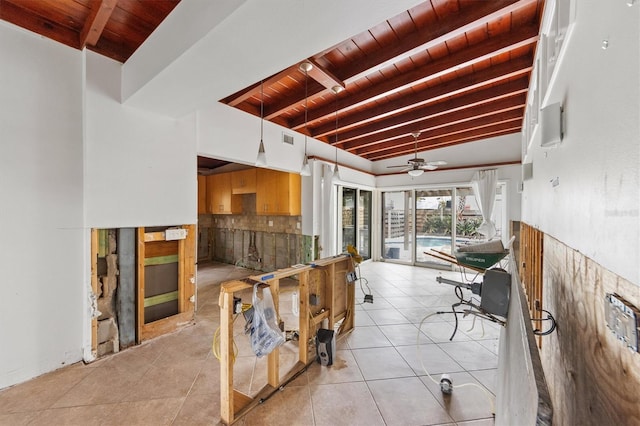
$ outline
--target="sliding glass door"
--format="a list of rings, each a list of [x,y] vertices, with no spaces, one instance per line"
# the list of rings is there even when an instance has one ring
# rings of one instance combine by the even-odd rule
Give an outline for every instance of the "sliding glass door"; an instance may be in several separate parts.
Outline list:
[[[415,210],[416,224],[416,247],[415,259],[416,263],[432,266],[445,266],[450,264],[428,253],[445,253],[450,255],[453,249],[452,244],[452,237],[454,233],[452,225],[452,203],[453,191],[449,189],[439,189],[435,190],[416,190],[416,204]]]
[[[357,226],[357,244],[355,245],[358,249],[361,256],[366,259],[371,258],[371,222],[372,200],[372,192],[370,191],[359,190],[357,206],[358,207]]]
[[[459,186],[447,188],[422,188],[411,190],[382,192],[383,209],[382,226],[382,250],[381,257],[386,260],[440,268],[449,267],[452,263],[438,259],[443,257],[440,253],[452,255],[458,245],[470,244],[486,238],[476,231],[482,221],[482,215],[470,186]],[[498,183],[492,219],[498,232],[494,238],[503,238],[506,222],[506,183]]]
[[[339,236],[339,247],[341,252],[347,252],[347,245],[353,245],[364,259],[369,259],[371,256],[371,222],[372,192],[355,188],[339,187],[339,198],[341,201],[341,208],[339,218],[340,223],[339,228],[341,232]]]
[[[382,223],[383,227],[382,234],[382,258],[393,261],[408,262],[412,262],[414,234],[413,221],[413,192],[409,190],[405,191],[387,192],[382,193],[383,212]]]

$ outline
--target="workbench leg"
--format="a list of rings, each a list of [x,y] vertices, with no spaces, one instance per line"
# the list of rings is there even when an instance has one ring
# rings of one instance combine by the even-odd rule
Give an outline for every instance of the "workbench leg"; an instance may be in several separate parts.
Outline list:
[[[221,294],[220,301],[222,302],[220,316],[220,353],[221,407],[221,419],[226,424],[231,424],[234,420],[233,378],[233,317],[233,293],[225,293]]]
[[[299,359],[304,365],[308,364],[309,352],[308,348],[309,332],[309,271],[303,271],[299,277],[299,355]]]
[[[274,387],[278,387],[280,383],[279,374],[279,348],[276,347],[272,352],[268,354],[268,384]],[[279,279],[269,280],[270,289],[275,307],[275,311],[279,313]]]

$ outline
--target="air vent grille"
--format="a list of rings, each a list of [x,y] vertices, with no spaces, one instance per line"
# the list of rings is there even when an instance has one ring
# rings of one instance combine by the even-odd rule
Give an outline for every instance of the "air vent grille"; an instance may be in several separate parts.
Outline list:
[[[283,132],[282,135],[282,142],[287,144],[294,145],[294,136]]]

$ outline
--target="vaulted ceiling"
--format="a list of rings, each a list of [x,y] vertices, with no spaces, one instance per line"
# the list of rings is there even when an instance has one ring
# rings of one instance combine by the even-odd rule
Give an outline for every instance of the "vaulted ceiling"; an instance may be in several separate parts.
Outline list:
[[[225,104],[307,135],[374,162],[421,152],[520,132],[533,59],[538,40],[544,0],[429,0],[297,63],[220,100]],[[180,0],[0,0],[0,18],[77,49],[86,48],[124,63],[178,4]],[[420,131],[417,141],[410,135]]]
[[[120,62],[125,62],[177,5],[181,0],[8,0],[0,0],[0,19],[7,21],[74,48],[79,49],[86,47],[91,50]]]
[[[544,0],[430,0],[319,53],[289,67],[226,98],[222,102],[257,116],[263,114],[264,118],[372,161],[382,160],[413,153],[415,148],[412,132],[421,132],[417,142],[417,150],[422,151],[476,141],[486,138],[520,132],[531,70],[538,37]]]

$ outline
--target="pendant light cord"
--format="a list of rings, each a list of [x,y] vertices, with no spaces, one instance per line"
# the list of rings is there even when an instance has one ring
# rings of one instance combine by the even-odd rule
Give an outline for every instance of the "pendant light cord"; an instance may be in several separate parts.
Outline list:
[[[336,90],[335,95],[335,102],[336,106],[335,113],[335,141],[336,151],[335,155],[336,161],[335,160],[336,166],[337,168],[338,164],[338,149],[337,145],[338,141],[338,93]]]
[[[306,158],[307,152],[307,145],[308,123],[308,72],[305,68],[305,140],[304,153]]]
[[[263,84],[263,80],[261,80],[261,107],[260,111],[261,117],[261,142],[263,142],[263,133],[264,113],[264,97]]]

